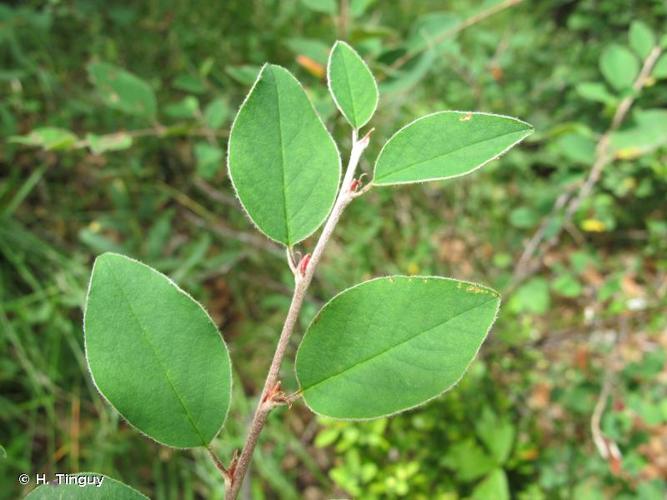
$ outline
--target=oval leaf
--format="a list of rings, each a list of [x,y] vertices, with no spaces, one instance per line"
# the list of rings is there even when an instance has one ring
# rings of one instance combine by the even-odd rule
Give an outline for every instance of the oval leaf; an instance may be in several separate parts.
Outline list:
[[[228,158],[229,174],[241,203],[251,219],[269,238],[291,246],[306,238],[318,228],[331,210],[337,192],[341,171],[340,158],[336,145],[318,116],[300,84],[286,69],[273,65],[265,65],[237,115],[230,134]]]
[[[151,119],[155,118],[157,107],[154,91],[146,82],[134,75],[116,66],[106,63],[91,63],[88,67],[89,76],[104,102],[108,106],[126,113],[145,117]]]
[[[214,323],[202,307],[164,275],[137,261],[118,254],[106,253],[96,259],[90,282],[84,316],[85,342],[88,365],[97,389],[129,423],[158,442],[169,446],[183,448],[207,445],[222,427],[229,407],[231,390],[231,364],[226,346]]]
[[[377,84],[371,72],[363,60],[355,50],[345,42],[337,41],[332,48],[329,58],[327,69],[327,74],[329,86],[333,99],[338,108],[352,126],[357,129],[365,125],[370,119],[377,108],[379,95]]]
[[[639,62],[635,55],[627,48],[618,44],[611,44],[604,49],[600,57],[599,63],[601,72],[609,84],[618,91],[631,88],[634,81],[640,71]]]
[[[475,356],[496,317],[500,300],[496,291],[471,283],[436,277],[412,277],[396,276],[368,281],[344,291],[324,306],[310,325],[297,353],[296,372],[306,404],[317,413],[337,418],[356,419],[377,418],[415,407],[441,394],[458,382]]]
[[[494,114],[452,111],[444,111],[425,116],[408,124],[391,137],[382,149],[376,162],[373,183],[377,185],[392,185],[446,179],[468,174],[504,153],[533,132],[532,126],[518,119]]]
[[[73,484],[47,484],[40,486],[29,493],[25,498],[32,500],[60,500],[64,498],[74,500],[103,500],[107,499],[122,500],[145,500],[149,498],[138,491],[123,483],[107,476],[95,473],[80,473],[67,476],[69,481]],[[86,486],[81,486],[78,482],[79,481]]]

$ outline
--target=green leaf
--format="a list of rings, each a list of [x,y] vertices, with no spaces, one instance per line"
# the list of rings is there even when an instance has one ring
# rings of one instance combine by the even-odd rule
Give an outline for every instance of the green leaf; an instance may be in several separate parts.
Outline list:
[[[601,72],[607,81],[614,89],[618,91],[631,88],[633,83],[639,72],[639,62],[634,54],[627,48],[618,44],[611,44],[604,49],[601,55],[599,63]]]
[[[613,133],[610,138],[611,149],[616,157],[625,158],[634,158],[651,152],[667,143],[667,110],[661,109],[647,109],[645,110],[638,110],[633,113],[634,125],[628,127]]]
[[[472,439],[457,442],[447,449],[441,460],[441,464],[455,470],[458,478],[462,481],[470,481],[482,477],[497,466],[496,462]]]
[[[338,188],[341,167],[339,154],[335,144],[298,81],[284,68],[273,65],[265,65],[240,110],[232,126],[229,142],[228,162],[230,177],[243,207],[257,227],[270,238],[291,246],[306,238],[318,228],[331,210]]]
[[[119,254],[105,253],[96,259],[89,286],[84,317],[86,355],[91,374],[99,391],[128,422],[153,439],[168,446],[186,448],[207,445],[222,427],[229,407],[231,390],[231,364],[226,346],[214,323],[201,306],[164,275],[139,262]]]
[[[594,82],[582,82],[577,85],[576,88],[577,93],[583,98],[588,100],[595,101],[610,105],[614,105],[618,99],[609,93],[606,86],[602,83]]]
[[[652,76],[657,79],[663,79],[667,78],[667,54],[663,54],[658,60],[655,65],[652,72]]]
[[[207,105],[204,112],[204,118],[207,126],[213,129],[219,129],[224,123],[229,113],[229,109],[226,102],[223,98],[216,98]]]
[[[146,82],[134,75],[116,66],[106,63],[91,63],[88,67],[89,78],[96,87],[102,99],[107,106],[125,113],[155,119],[157,107],[154,91]]]
[[[117,480],[101,474],[87,472],[69,475],[69,480],[73,484],[46,484],[36,488],[24,498],[32,500],[60,500],[64,498],[75,500],[103,500],[112,498],[115,500],[145,500],[149,498],[131,487]],[[86,486],[81,486],[75,481],[80,481]]]
[[[629,32],[629,41],[631,47],[639,57],[643,59],[646,58],[656,44],[656,38],[650,27],[642,21],[634,20],[631,24]]]
[[[314,412],[336,418],[357,419],[377,418],[412,408],[440,395],[458,382],[475,356],[496,317],[500,301],[498,294],[491,289],[474,284],[445,278],[396,276],[371,280],[343,291],[322,308],[307,330],[296,357],[296,373],[305,402]]]
[[[223,155],[223,151],[217,147],[204,142],[202,142],[195,144],[194,151],[196,162],[197,173],[204,179],[212,179],[218,171],[222,164]]]
[[[503,469],[498,468],[491,472],[484,480],[479,483],[473,491],[471,498],[474,500],[485,500],[489,499],[500,500],[510,500],[510,494],[507,477]]]
[[[510,420],[505,418],[500,418],[496,415],[487,407],[485,407],[481,416],[475,423],[477,434],[481,440],[494,457],[498,465],[504,464],[508,459],[514,443],[515,435],[515,429]]]
[[[132,146],[133,141],[131,136],[123,132],[119,132],[117,133],[104,135],[88,134],[86,136],[86,141],[91,151],[95,154],[101,154],[108,151],[117,151],[126,149]]]
[[[364,126],[371,118],[377,107],[379,94],[376,82],[371,72],[363,60],[355,50],[345,42],[337,41],[332,48],[327,68],[327,74],[329,86],[332,96],[338,108],[353,128],[358,129]]]
[[[68,150],[73,148],[76,144],[77,140],[77,136],[65,129],[53,127],[43,127],[32,130],[29,134],[23,136],[15,136],[10,138],[9,142],[32,146],[40,147],[46,150]]]
[[[309,9],[316,12],[330,14],[335,14],[337,10],[337,4],[336,0],[302,0],[302,3]]]
[[[444,111],[425,116],[410,123],[393,135],[383,147],[376,162],[373,183],[377,185],[390,185],[447,179],[464,175],[476,170],[490,161],[497,158],[533,132],[532,126],[520,120],[504,116],[485,113],[470,113],[455,111]]]

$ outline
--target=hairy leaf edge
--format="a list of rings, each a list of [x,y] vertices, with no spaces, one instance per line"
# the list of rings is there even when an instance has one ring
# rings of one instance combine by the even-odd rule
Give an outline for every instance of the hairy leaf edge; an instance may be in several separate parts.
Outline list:
[[[327,86],[334,103],[339,111],[354,130],[358,130],[365,126],[373,117],[379,105],[380,95],[378,84],[376,79],[365,60],[361,56],[351,45],[344,41],[337,40],[330,50],[327,63],[326,74]],[[331,86],[330,69],[332,58],[334,51],[339,44],[346,46],[360,59],[371,76],[374,85],[376,97],[375,105],[368,119],[357,127],[354,126],[340,105]]]
[[[329,216],[334,205],[341,187],[340,185],[342,177],[342,158],[337,144],[324,122],[315,108],[311,100],[300,81],[288,70],[282,66],[265,63],[259,70],[258,75],[239,108],[230,127],[229,141],[226,153],[226,163],[228,175],[235,194],[245,214],[252,224],[259,232],[272,241],[290,248],[311,236],[319,229]],[[230,146],[237,119],[262,76],[263,73],[268,66],[275,66],[287,72],[297,83],[306,96],[311,107],[317,118],[324,128],[337,153],[338,159],[338,188],[333,198],[330,206],[326,214],[315,228],[309,233],[297,241],[285,243],[272,237],[260,228],[258,224],[254,221],[240,197],[232,176],[229,159],[231,148]]]
[[[481,341],[477,349],[466,366],[459,378],[448,387],[441,392],[422,402],[412,406],[398,410],[394,412],[371,417],[355,418],[343,418],[329,415],[316,411],[310,406],[304,393],[300,394],[307,408],[316,415],[343,421],[370,421],[394,416],[399,414],[425,405],[438,398],[456,386],[463,378],[472,364],[477,358],[479,353],[491,330],[497,319],[501,304],[501,297],[500,293],[489,287],[473,282],[446,277],[417,275],[413,276],[407,275],[389,275],[374,278],[359,283],[343,290],[339,292],[322,306],[309,324],[296,352],[294,363],[294,369],[295,377],[299,385],[299,392],[302,392],[302,385],[296,369],[298,357],[300,352],[303,341],[311,327],[316,321],[325,309],[337,298],[341,295],[351,290],[371,282],[381,280],[387,280],[395,278],[422,279],[435,279],[455,282],[480,288],[486,290],[492,294],[498,299],[494,316]]]
[[[505,115],[485,112],[474,112],[454,110],[446,110],[428,114],[418,118],[406,124],[397,131],[385,142],[376,159],[373,170],[373,177],[372,184],[376,186],[387,186],[411,184],[416,184],[428,182],[458,178],[472,173],[489,163],[499,158],[515,146],[534,133],[535,129],[531,124],[517,118]],[[400,133],[407,128],[419,121],[433,116],[447,113],[460,114],[466,115],[472,112],[472,115],[484,115],[507,119],[518,122],[528,127],[525,133],[522,137],[494,156],[468,171],[463,173],[448,176],[428,178],[416,181],[384,182],[377,182],[375,177],[378,162],[382,155],[387,145]]]
[[[189,449],[208,446],[223,429],[230,411],[233,388],[233,374],[231,358],[228,347],[221,332],[205,308],[187,292],[178,286],[171,278],[148,265],[138,260],[116,252],[105,252],[96,257],[94,262],[89,280],[88,287],[85,299],[83,319],[84,347],[84,354],[86,362],[86,367],[90,375],[92,381],[97,391],[108,404],[135,430],[140,434],[161,445],[169,447],[173,449]],[[213,327],[216,329],[224,346],[228,361],[229,371],[229,387],[230,401],[223,419],[222,423],[209,442],[193,447],[178,447],[162,442],[147,434],[136,426],[125,417],[105,395],[98,385],[89,363],[88,356],[88,349],[86,331],[86,317],[90,292],[92,287],[92,281],[98,259],[105,255],[111,255],[120,257],[143,266],[162,277],[166,278],[169,284],[176,288],[176,290],[197,304],[204,313]]]

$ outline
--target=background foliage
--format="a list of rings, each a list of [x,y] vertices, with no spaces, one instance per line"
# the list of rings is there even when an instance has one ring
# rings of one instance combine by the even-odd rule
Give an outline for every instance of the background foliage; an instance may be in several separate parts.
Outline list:
[[[0,4],[0,347],[0,498],[13,498],[25,491],[15,480],[19,473],[97,471],[122,480],[155,498],[221,498],[221,481],[206,456],[165,449],[135,433],[99,398],[85,369],[81,329],[81,308],[93,257],[106,250],[125,252],[167,273],[208,307],[231,348],[236,372],[231,416],[215,447],[223,457],[239,446],[263,376],[288,303],[291,278],[280,249],[254,232],[234,198],[222,163],[231,118],[265,60],[289,67],[304,83],[329,127],[345,145],[345,125],[322,84],[327,51],[335,39],[346,39],[360,51],[380,79],[380,108],[371,125],[377,128],[362,167],[368,172],[383,142],[401,126],[420,115],[440,109],[480,110],[522,117],[537,129],[524,145],[470,177],[456,181],[373,191],[349,208],[321,266],[302,328],[325,299],[362,279],[391,273],[436,274],[479,281],[504,291],[501,315],[481,356],[458,388],[420,410],[389,420],[354,423],[315,419],[301,404],[275,413],[263,436],[246,495],[253,498],[315,498],[350,495],[361,498],[663,498],[667,482],[666,257],[667,138],[665,60],[659,63],[639,94],[630,89],[649,46],[665,42],[667,8],[662,0],[423,1],[330,0],[193,2],[187,1],[105,2],[101,0],[27,1]],[[610,142],[613,157],[555,245],[537,256],[538,266],[521,281],[511,279],[528,240],[543,222],[552,235],[564,221],[549,214],[562,193],[578,188],[596,160],[596,146],[626,96],[637,98]],[[591,439],[592,425],[609,451],[604,459]],[[283,373],[285,387],[295,387],[293,371],[286,363]]]

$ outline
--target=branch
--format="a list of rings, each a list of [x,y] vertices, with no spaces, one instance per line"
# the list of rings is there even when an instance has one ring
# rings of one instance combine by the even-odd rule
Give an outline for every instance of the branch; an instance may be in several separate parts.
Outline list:
[[[362,154],[369,142],[369,134],[357,141],[357,131],[355,129],[352,136],[352,148],[345,176],[333,207],[311,256],[304,256],[296,268],[294,293],[270,367],[254,415],[250,424],[245,444],[238,458],[229,466],[230,480],[226,482],[226,491],[225,498],[229,500],[235,499],[240,490],[260,434],[270,411],[279,404],[273,396],[280,393],[279,370],[300,312],[308,288],[328,242],[345,208],[354,198],[351,188],[356,168]]]
[[[594,161],[588,176],[576,193],[572,194],[577,185],[572,187],[557,199],[550,216],[547,217],[527,244],[523,253],[518,262],[510,286],[510,290],[536,272],[540,265],[542,256],[558,243],[562,228],[568,224],[583,202],[591,193],[594,187],[599,180],[604,168],[613,160],[613,156],[610,152],[610,145],[611,135],[616,132],[623,122],[641,90],[647,82],[654,67],[662,52],[661,48],[656,46],[649,53],[643,63],[641,70],[633,84],[633,93],[622,99],[616,111],[608,128],[600,138],[596,146]],[[545,242],[544,241],[547,229],[557,213],[564,209],[563,219],[558,231]]]

